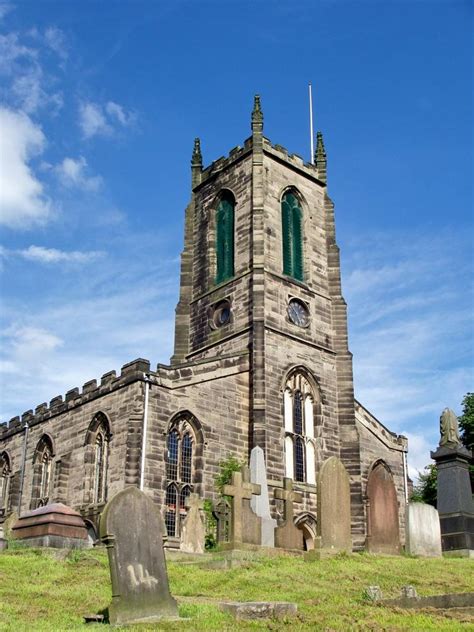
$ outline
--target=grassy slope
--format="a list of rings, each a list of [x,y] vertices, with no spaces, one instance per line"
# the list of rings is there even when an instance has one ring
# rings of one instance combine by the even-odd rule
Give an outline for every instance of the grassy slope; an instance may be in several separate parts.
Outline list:
[[[180,615],[190,620],[179,622],[134,626],[138,630],[230,630],[234,629],[343,630],[461,630],[474,629],[474,616],[466,614],[453,619],[437,611],[418,612],[390,609],[368,604],[363,597],[364,587],[378,584],[386,597],[397,597],[403,584],[412,584],[424,595],[454,592],[474,591],[474,561],[462,559],[427,560],[404,557],[374,557],[366,555],[355,555],[316,562],[305,562],[302,558],[282,557],[260,557],[240,567],[227,570],[193,566],[170,562],[168,566],[172,594],[178,599]],[[52,551],[17,549],[0,554],[0,630],[20,631],[25,630],[104,630],[102,625],[82,626],[82,615],[99,612],[109,604],[111,594],[107,560],[104,550],[74,552],[64,559],[58,559]],[[285,622],[265,621],[239,624],[219,611],[216,603],[220,600],[270,600],[295,601],[299,608],[299,619]]]

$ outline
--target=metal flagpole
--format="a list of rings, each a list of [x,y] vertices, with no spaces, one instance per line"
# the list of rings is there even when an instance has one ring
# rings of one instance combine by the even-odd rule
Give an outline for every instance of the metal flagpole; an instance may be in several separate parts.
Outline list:
[[[312,87],[310,82],[309,84],[309,105],[310,127],[310,145],[311,155],[310,160],[311,164],[314,164],[314,145],[313,122],[313,117],[312,94]]]

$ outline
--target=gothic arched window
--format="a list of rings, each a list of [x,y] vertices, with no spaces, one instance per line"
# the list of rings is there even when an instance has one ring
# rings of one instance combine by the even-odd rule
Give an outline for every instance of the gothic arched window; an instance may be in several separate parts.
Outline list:
[[[302,228],[302,210],[297,197],[292,191],[288,191],[282,196],[281,208],[282,218],[283,264],[283,274],[301,281],[303,280],[303,251]]]
[[[107,479],[108,469],[109,445],[111,436],[109,423],[105,414],[100,412],[95,415],[90,424],[86,437],[86,450],[85,454],[86,464],[86,480],[85,499],[87,503],[99,504],[104,503],[107,499],[107,487],[108,483]]]
[[[229,192],[225,192],[218,205],[216,213],[216,283],[220,283],[226,281],[234,276],[234,211],[235,203],[233,197]]]
[[[315,456],[314,433],[314,413],[315,393],[307,377],[301,372],[296,370],[287,379],[284,392],[285,455],[285,466],[286,476],[296,481],[315,484]]]
[[[187,513],[186,504],[187,498],[193,489],[194,466],[193,462],[196,446],[195,433],[192,424],[191,415],[180,415],[171,425],[167,438],[166,469],[166,506],[165,519],[168,537],[179,537],[182,523]]]
[[[9,457],[7,453],[3,452],[0,456],[0,516],[4,515],[8,512],[9,490],[11,470],[11,465]]]
[[[50,500],[51,491],[52,471],[53,456],[54,456],[52,441],[48,435],[43,435],[38,443],[34,453],[33,466],[33,485],[31,506],[35,508],[46,505]]]

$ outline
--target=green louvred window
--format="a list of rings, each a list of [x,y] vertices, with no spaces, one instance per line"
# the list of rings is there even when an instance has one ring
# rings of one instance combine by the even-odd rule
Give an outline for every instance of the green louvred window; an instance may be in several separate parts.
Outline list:
[[[234,276],[234,202],[229,197],[225,197],[219,203],[216,214],[216,252],[217,264],[216,283],[224,282]]]
[[[287,275],[295,279],[303,281],[303,260],[302,237],[302,211],[295,195],[288,191],[283,197],[282,202],[282,221],[283,243],[283,274]]]

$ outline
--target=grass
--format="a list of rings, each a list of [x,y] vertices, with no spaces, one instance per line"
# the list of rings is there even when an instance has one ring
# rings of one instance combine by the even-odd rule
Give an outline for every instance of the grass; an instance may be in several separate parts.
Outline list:
[[[188,620],[150,625],[133,626],[137,631],[154,630],[297,630],[348,631],[463,630],[474,629],[474,615],[467,613],[457,615],[444,611],[412,611],[385,607],[369,603],[364,597],[365,587],[379,584],[385,598],[398,597],[402,585],[413,584],[421,595],[474,591],[474,561],[465,559],[421,559],[406,557],[377,557],[364,554],[357,554],[319,561],[307,562],[301,558],[286,556],[258,556],[231,569],[215,569],[203,564],[184,564],[177,561],[168,562],[171,591],[178,601],[180,615]],[[0,554],[0,629],[11,632],[52,630],[57,631],[84,630],[83,615],[100,612],[110,603],[111,591],[107,557],[104,550],[73,551],[67,554],[49,549],[30,549],[14,548]],[[223,600],[240,601],[276,600],[297,602],[299,613],[297,619],[278,621],[237,622],[219,610],[218,602]],[[92,624],[87,626],[87,632],[104,630],[104,625]]]

